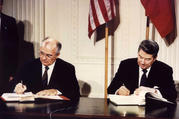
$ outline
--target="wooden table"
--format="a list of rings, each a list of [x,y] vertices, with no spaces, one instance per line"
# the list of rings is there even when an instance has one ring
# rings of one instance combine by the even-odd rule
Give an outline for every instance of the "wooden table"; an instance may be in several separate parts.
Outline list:
[[[179,109],[176,105],[176,107],[164,107],[155,109],[151,109],[147,107],[143,106],[117,106],[113,105],[110,101],[102,98],[89,98],[81,97],[79,101],[73,104],[67,101],[52,102],[30,103],[2,103],[1,101],[0,108],[0,119],[53,119],[120,119],[118,118],[127,119],[138,119],[142,118],[159,119],[164,119],[162,118],[171,119],[179,119]]]

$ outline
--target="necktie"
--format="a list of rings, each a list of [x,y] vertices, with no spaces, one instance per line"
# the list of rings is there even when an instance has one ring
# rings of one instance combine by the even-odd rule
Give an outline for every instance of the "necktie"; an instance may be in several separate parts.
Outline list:
[[[45,66],[45,71],[42,77],[43,88],[45,89],[47,86],[48,75],[47,72],[49,68],[48,66]]]
[[[141,70],[143,71],[143,74],[141,78],[140,86],[146,86],[147,76],[146,77],[147,70],[145,69]]]

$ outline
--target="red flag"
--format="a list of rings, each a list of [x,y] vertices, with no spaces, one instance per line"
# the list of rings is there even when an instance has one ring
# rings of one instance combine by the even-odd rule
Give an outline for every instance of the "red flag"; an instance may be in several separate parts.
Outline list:
[[[114,18],[116,15],[115,3],[114,0],[90,0],[89,14],[88,21],[88,34],[89,38],[90,38],[92,34],[96,29],[99,26],[105,23],[106,23]]]
[[[158,31],[162,38],[166,38],[169,34],[173,32],[175,28],[175,23],[176,19],[175,18],[174,1],[172,0],[141,0],[141,2],[145,9],[146,15],[147,17],[148,15],[150,19]],[[168,39],[171,40],[173,39]],[[167,41],[170,42],[172,41]]]

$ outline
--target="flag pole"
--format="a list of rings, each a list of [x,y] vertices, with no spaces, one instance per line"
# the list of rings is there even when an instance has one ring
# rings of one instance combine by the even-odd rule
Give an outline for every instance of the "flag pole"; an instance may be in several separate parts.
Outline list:
[[[150,20],[148,15],[147,17],[146,28],[146,40],[149,40],[149,24]]]
[[[109,31],[108,26],[106,22],[105,31],[105,99],[107,99],[107,91],[108,77],[108,31],[109,33],[108,29]]]

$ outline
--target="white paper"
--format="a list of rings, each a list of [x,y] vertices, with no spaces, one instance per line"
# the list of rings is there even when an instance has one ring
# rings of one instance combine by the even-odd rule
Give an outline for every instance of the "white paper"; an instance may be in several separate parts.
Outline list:
[[[116,95],[109,94],[111,95],[108,95],[109,98],[111,102],[115,103],[117,105],[145,105],[145,97],[141,96],[133,95],[126,96]]]

